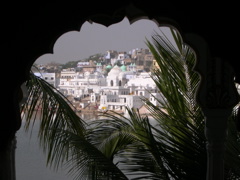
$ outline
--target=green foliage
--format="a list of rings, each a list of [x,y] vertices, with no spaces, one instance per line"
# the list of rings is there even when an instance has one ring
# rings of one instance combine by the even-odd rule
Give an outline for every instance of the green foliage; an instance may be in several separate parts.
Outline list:
[[[118,168],[97,149],[94,145],[89,142],[87,125],[75,112],[74,105],[73,107],[70,101],[59,92],[51,85],[44,80],[30,72],[30,78],[26,83],[28,88],[29,96],[27,101],[21,108],[21,113],[26,122],[25,130],[29,130],[31,124],[34,125],[36,118],[40,116],[40,125],[39,134],[40,140],[43,150],[47,152],[47,164],[56,168],[57,170],[60,165],[65,165],[69,170],[70,175],[77,179],[105,179],[101,177],[109,176],[114,178],[111,179],[127,179]]]
[[[90,58],[87,58],[88,61],[91,60],[98,62],[100,62],[104,59],[103,58],[104,55],[100,53],[95,54],[88,57]]]
[[[77,67],[77,63],[80,61],[70,61],[62,65],[62,69],[75,68]]]
[[[114,63],[114,67],[116,65],[120,67],[123,65],[120,63],[122,62],[118,61]]]
[[[134,176],[136,177],[131,179],[154,179],[201,180],[206,178],[207,162],[206,141],[204,133],[204,117],[198,104],[195,99],[195,95],[200,82],[200,77],[194,70],[194,66],[196,62],[196,57],[193,50],[184,44],[179,34],[173,29],[170,30],[177,45],[173,45],[164,34],[160,36],[157,33],[152,36],[153,43],[147,40],[146,43],[160,67],[151,74],[152,78],[156,84],[161,95],[161,99],[155,99],[159,102],[160,106],[156,106],[147,99],[144,99],[146,106],[150,112],[150,116],[141,116],[137,109],[127,109],[129,117],[126,117],[113,111],[109,111],[102,115],[107,119],[92,122],[95,127],[91,134],[92,143],[96,145],[106,156],[113,160],[128,177]],[[230,179],[234,177],[234,179],[240,178],[239,164],[240,145],[239,138],[234,121],[235,116],[234,111],[232,116],[229,120],[229,135],[227,139],[225,162],[225,178]]]
[[[111,111],[100,114],[100,119],[85,123],[84,121],[75,114],[74,109],[64,96],[46,82],[30,73],[30,79],[27,83],[30,94],[28,102],[22,107],[22,111],[28,122],[26,128],[29,128],[30,119],[34,116],[34,108],[40,104],[42,108],[40,136],[44,148],[48,153],[48,162],[56,167],[60,164],[66,164],[70,172],[78,179],[120,179],[193,180],[200,180],[205,179],[207,166],[206,141],[204,133],[204,118],[200,108],[195,99],[195,95],[200,82],[200,77],[194,70],[194,66],[196,62],[196,57],[193,50],[182,42],[181,36],[174,29],[170,29],[173,37],[176,44],[174,46],[165,35],[160,35],[156,32],[152,37],[152,42],[145,40],[160,68],[153,71],[151,75],[161,95],[161,99],[156,99],[160,105],[156,106],[147,99],[143,99],[150,114],[149,116],[144,116],[140,114],[138,109],[131,109],[127,107],[128,116]],[[240,171],[239,167],[240,161],[240,139],[235,124],[236,113],[235,108],[232,115],[229,119],[228,129],[229,133],[227,138],[225,162],[225,179],[240,179]],[[55,107],[49,110],[49,106]]]
[[[81,60],[73,61],[68,61],[67,63],[63,64],[62,63],[62,68],[65,69],[71,68],[75,68],[77,67],[77,63],[80,62],[89,62],[91,60],[98,62],[101,62],[103,57],[103,54],[97,53],[99,54],[96,54],[92,55],[87,58]]]

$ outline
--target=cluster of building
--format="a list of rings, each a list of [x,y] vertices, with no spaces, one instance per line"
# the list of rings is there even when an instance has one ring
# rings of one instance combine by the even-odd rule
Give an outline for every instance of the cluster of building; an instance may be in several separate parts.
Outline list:
[[[75,68],[63,69],[58,73],[36,73],[34,74],[40,76],[55,87],[67,97],[72,97],[74,101],[78,103],[76,108],[82,110],[91,104],[95,104],[96,110],[100,111],[113,110],[124,113],[126,112],[126,107],[133,108],[131,107],[142,109],[143,113],[147,113],[145,108],[143,99],[147,99],[152,103],[157,106],[159,105],[159,101],[161,97],[160,93],[151,77],[151,69],[157,67],[152,55],[149,51],[141,49],[142,50],[135,50],[132,54],[122,53],[117,53],[114,51],[107,51],[104,61],[104,63],[91,61],[85,62],[79,62]],[[88,97],[88,101],[81,101],[87,97]]]

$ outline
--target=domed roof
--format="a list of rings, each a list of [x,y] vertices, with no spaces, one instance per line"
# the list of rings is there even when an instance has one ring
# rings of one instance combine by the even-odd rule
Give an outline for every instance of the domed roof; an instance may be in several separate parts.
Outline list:
[[[112,67],[110,64],[106,66],[106,69],[111,69]]]
[[[108,74],[108,76],[118,76],[121,71],[121,70],[116,64],[110,71]]]
[[[125,72],[127,69],[125,65],[124,64],[120,67],[123,72]]]

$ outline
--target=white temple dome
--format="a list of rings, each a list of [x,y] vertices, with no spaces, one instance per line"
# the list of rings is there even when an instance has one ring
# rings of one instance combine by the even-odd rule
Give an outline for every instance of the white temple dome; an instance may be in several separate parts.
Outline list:
[[[118,76],[121,71],[122,73],[120,66],[119,68],[116,64],[110,71],[108,74],[108,76]]]

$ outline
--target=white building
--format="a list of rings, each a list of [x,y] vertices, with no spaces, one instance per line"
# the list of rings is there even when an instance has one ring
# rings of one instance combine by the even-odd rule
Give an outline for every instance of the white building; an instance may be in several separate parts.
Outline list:
[[[100,93],[100,89],[102,86],[106,86],[106,79],[100,72],[96,72],[93,74],[88,73],[90,72],[86,72],[83,74],[80,73],[70,69],[71,70],[64,70],[61,72],[61,76],[60,80],[59,89],[64,95],[68,96],[72,96],[76,98],[81,98],[89,95],[94,92],[99,94]]]
[[[119,62],[119,64],[124,64],[124,59],[129,58],[131,57],[125,52],[119,52],[117,56],[113,58],[111,58],[111,64],[115,64],[115,63]]]
[[[57,77],[56,73],[51,73],[39,72],[35,72],[34,75],[39,77],[43,79],[54,87],[57,88],[60,81],[60,79],[61,78]]]
[[[120,66],[114,65],[116,66],[112,67],[106,78],[98,70],[93,74],[86,72],[81,74],[71,69],[62,71],[60,81],[59,87],[60,91],[64,93],[64,95],[70,95],[74,97],[80,99],[87,96],[90,96],[90,100],[93,104],[99,102],[98,110],[102,111],[109,110],[113,110],[121,112],[126,114],[126,107],[133,108],[140,108],[144,106],[143,98],[146,98],[155,105],[159,105],[159,101],[155,100],[160,98],[160,95],[158,91],[154,82],[148,73],[143,72],[137,76],[135,72],[131,71],[127,71],[127,67],[124,65]]]
[[[142,74],[138,77],[134,76],[128,76],[129,75],[133,75],[133,71],[124,71],[124,68],[115,65],[108,74],[107,79],[107,86],[101,88],[99,110],[103,111],[108,110],[118,110],[125,113],[126,107],[133,108],[131,107],[137,108],[141,108],[144,104],[142,98],[147,98],[153,103],[157,105],[158,104],[154,96],[159,97],[157,92],[155,83],[149,75],[150,74]],[[132,77],[128,79],[127,77]]]
[[[125,106],[127,105],[128,101],[129,100],[127,100],[130,93],[130,89],[126,87],[125,86],[128,80],[127,81],[126,76],[127,72],[123,72],[119,66],[115,65],[108,74],[106,81],[107,81],[107,85],[105,87],[101,87],[100,100],[100,104],[99,109],[102,110],[108,109],[125,111]]]

